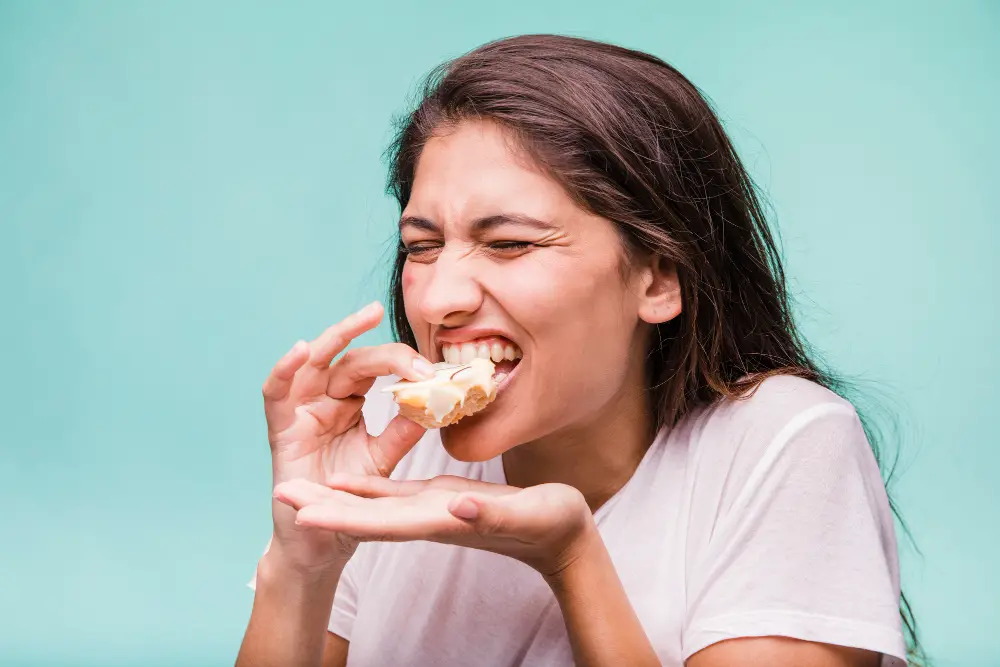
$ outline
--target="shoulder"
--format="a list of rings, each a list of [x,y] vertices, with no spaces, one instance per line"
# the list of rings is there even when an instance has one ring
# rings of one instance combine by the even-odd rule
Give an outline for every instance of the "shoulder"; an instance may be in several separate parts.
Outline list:
[[[816,383],[799,378],[780,376],[765,380],[751,397],[719,402],[693,416],[686,471],[685,584],[690,592],[684,643],[686,657],[721,640],[752,636],[785,636],[808,641],[851,646],[896,656],[905,656],[898,613],[899,572],[892,512],[878,466],[860,419],[851,403]]]
[[[714,502],[726,508],[748,489],[768,482],[778,484],[796,480],[822,485],[822,477],[848,474],[881,485],[881,476],[870,445],[855,407],[833,391],[815,382],[794,376],[774,376],[763,381],[753,393],[742,398],[721,400],[694,415],[688,448],[692,471],[697,480],[693,487],[706,491],[713,489]]]
[[[780,375],[767,378],[748,394],[740,398],[720,400],[709,412],[712,419],[738,428],[766,427],[780,427],[801,416],[828,413],[847,415],[857,415],[854,406],[841,396],[814,381],[790,375]]]
[[[734,456],[742,449],[768,446],[777,439],[787,438],[796,431],[814,424],[841,424],[859,422],[857,411],[851,403],[831,390],[815,382],[799,377],[783,375],[766,378],[751,392],[740,398],[722,399],[695,414],[694,430],[699,436],[693,444],[700,450],[710,443],[712,447],[725,449]]]

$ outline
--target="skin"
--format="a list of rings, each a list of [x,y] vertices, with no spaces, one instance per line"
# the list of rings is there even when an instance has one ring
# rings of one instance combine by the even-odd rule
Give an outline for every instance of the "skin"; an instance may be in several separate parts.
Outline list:
[[[257,596],[237,665],[345,665],[349,643],[325,631],[339,574],[360,540],[429,540],[496,552],[523,561],[541,573],[560,605],[578,666],[660,664],[631,606],[592,519],[592,513],[629,479],[652,440],[650,410],[643,391],[643,362],[651,325],[677,317],[682,307],[674,268],[653,256],[624,267],[621,247],[612,223],[579,208],[558,184],[518,152],[497,125],[470,121],[444,130],[426,144],[418,164],[412,196],[401,218],[401,238],[409,253],[402,277],[406,315],[418,342],[419,353],[399,344],[359,349],[334,360],[354,337],[374,327],[382,316],[381,306],[373,306],[332,327],[313,343],[299,343],[278,362],[263,388],[274,472],[274,538],[258,569]],[[398,417],[377,437],[368,434],[358,411],[376,375],[394,374],[420,380],[422,364],[441,360],[440,341],[476,338],[484,333],[505,335],[521,348],[524,358],[491,407],[442,431],[443,444],[454,457],[475,462],[501,455],[509,487],[451,477],[402,482],[385,479],[424,430]],[[688,667],[739,665],[858,667],[878,664],[879,656],[870,652],[775,637],[721,641],[689,658]]]
[[[628,480],[650,441],[650,414],[643,391],[643,359],[652,322],[666,321],[680,313],[680,298],[675,273],[653,265],[637,267],[621,278],[623,259],[617,232],[609,222],[579,208],[559,185],[516,152],[494,124],[464,124],[429,141],[420,158],[410,200],[401,217],[401,239],[410,254],[401,274],[406,314],[422,354],[434,361],[441,361],[438,338],[474,336],[478,330],[501,330],[521,348],[524,357],[498,400],[485,411],[441,432],[448,453],[461,460],[486,460],[502,453],[507,480],[516,487],[556,481],[578,488],[597,507]],[[510,220],[483,229],[476,223],[504,216]],[[527,219],[540,221],[549,228],[535,228]]]

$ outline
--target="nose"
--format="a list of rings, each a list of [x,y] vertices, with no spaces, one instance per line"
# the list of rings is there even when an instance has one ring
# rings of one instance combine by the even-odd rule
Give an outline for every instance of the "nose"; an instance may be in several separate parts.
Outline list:
[[[441,253],[434,263],[430,265],[426,283],[419,299],[418,308],[421,318],[430,324],[444,326],[459,326],[478,311],[482,305],[484,297],[482,287],[472,274],[470,261],[464,261],[459,253],[446,251]]]

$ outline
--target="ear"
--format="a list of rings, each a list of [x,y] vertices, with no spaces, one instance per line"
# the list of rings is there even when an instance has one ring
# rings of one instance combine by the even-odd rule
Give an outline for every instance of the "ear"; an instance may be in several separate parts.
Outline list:
[[[651,324],[659,324],[674,319],[682,312],[682,302],[680,286],[675,263],[661,256],[649,256],[639,273],[639,304],[638,315],[644,321]]]

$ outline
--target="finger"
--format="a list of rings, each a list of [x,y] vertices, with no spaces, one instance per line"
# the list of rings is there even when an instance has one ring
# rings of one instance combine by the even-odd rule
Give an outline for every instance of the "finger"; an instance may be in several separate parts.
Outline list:
[[[296,523],[338,532],[366,541],[386,541],[439,540],[450,535],[468,533],[469,527],[451,515],[440,498],[413,497],[409,498],[384,498],[372,500],[359,500],[354,503],[340,501],[312,504],[303,507],[297,512]]]
[[[362,407],[364,403],[364,399],[360,397],[351,397],[343,399],[331,399],[327,397],[323,400],[302,405],[296,408],[296,412],[303,412],[312,416],[320,426],[320,434],[333,433],[340,434],[355,426],[360,420]]]
[[[276,363],[263,385],[262,393],[266,402],[280,401],[287,397],[292,385],[293,379],[297,370],[309,359],[309,345],[304,341],[300,340]]]
[[[522,492],[499,495],[490,495],[477,492],[458,493],[448,504],[448,511],[455,517],[468,523],[481,535],[501,535],[505,536],[531,533],[538,523],[540,516],[544,514],[537,500],[533,502]]]
[[[306,506],[326,504],[343,504],[352,502],[349,494],[330,489],[322,485],[314,483],[304,479],[295,479],[282,482],[275,486],[273,490],[273,497],[277,500],[298,510]]]
[[[410,347],[401,343],[395,343],[350,350],[334,364],[327,388],[327,394],[335,398],[341,398],[351,395],[363,395],[363,388],[370,388],[372,379],[379,376],[396,375],[408,380],[417,381],[432,378],[434,373],[432,364]]]
[[[398,414],[389,423],[381,434],[371,439],[369,453],[379,472],[384,477],[388,477],[399,462],[413,447],[426,432],[425,428]]]
[[[521,489],[507,485],[487,482],[449,475],[442,475],[429,480],[429,487],[433,489],[449,490],[458,493],[473,493],[491,496],[503,496],[518,493]]]
[[[349,493],[356,496],[369,499],[387,497],[403,497],[415,495],[428,488],[428,482],[424,480],[408,480],[404,481],[392,480],[386,477],[371,475],[357,475],[345,473],[331,473],[325,481],[327,487]]]
[[[512,508],[510,503],[498,502],[498,499],[482,494],[464,493],[456,496],[448,503],[448,510],[453,516],[468,523],[481,535],[506,535],[513,518],[516,524],[517,517],[510,517]]]
[[[354,396],[366,396],[368,392],[372,387],[378,378],[376,377],[370,377],[358,381],[355,387],[355,391],[351,393]]]
[[[384,311],[380,303],[373,302],[330,327],[310,343],[310,364],[318,368],[325,368],[329,366],[334,358],[347,347],[352,340],[365,332],[375,328],[381,320]]]
[[[505,495],[511,493],[516,493],[518,489],[504,485],[484,482],[456,476],[444,475],[427,480],[394,480],[382,477],[344,473],[333,473],[326,479],[326,485],[331,488],[347,492],[353,495],[367,498],[412,496],[427,490],[440,490],[456,492],[477,492],[489,495]]]
[[[584,497],[577,490],[562,484],[542,484],[512,493],[492,496],[477,492],[461,493],[453,497],[448,505],[449,512],[454,516],[468,523],[481,535],[539,535],[549,533],[553,529],[552,517],[558,517],[559,527],[564,528],[570,524],[583,523],[592,515]]]

